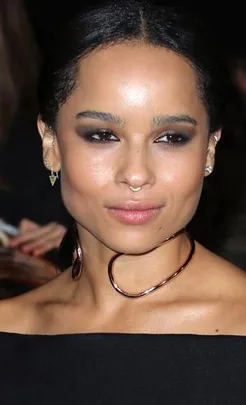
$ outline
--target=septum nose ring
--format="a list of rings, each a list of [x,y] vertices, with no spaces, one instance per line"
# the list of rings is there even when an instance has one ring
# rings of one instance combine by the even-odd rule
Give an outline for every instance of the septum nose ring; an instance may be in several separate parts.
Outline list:
[[[136,192],[140,191],[142,188],[141,186],[137,187],[132,186],[130,185],[129,187],[131,191]]]

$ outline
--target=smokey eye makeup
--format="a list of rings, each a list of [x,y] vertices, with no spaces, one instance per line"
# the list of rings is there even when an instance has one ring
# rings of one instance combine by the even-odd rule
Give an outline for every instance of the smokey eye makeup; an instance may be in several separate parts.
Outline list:
[[[82,138],[85,142],[90,143],[104,144],[109,143],[116,142],[120,142],[119,136],[112,130],[108,128],[92,127],[80,127],[76,129],[78,136]],[[159,134],[154,140],[154,144],[160,144],[171,146],[182,146],[187,144],[193,139],[194,135],[194,131],[170,130],[166,130]]]
[[[160,135],[158,137],[154,142],[157,143],[164,143],[173,146],[180,146],[185,145],[190,142],[193,138],[193,134],[187,131],[179,131],[181,130],[176,131],[172,131],[168,130],[170,131],[166,131]]]
[[[103,128],[78,128],[76,131],[79,137],[80,137],[84,140],[89,143],[106,143],[115,141],[119,141],[119,139],[111,129]]]

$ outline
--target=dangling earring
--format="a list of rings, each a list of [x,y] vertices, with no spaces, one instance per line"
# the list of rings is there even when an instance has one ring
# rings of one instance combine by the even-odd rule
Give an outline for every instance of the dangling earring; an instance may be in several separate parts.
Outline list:
[[[74,281],[76,281],[80,278],[82,271],[82,250],[79,244],[78,239],[77,239],[75,251],[76,251],[76,257],[73,263],[72,270],[72,277]]]
[[[53,187],[56,181],[59,177],[59,175],[57,171],[53,171],[51,166],[46,158],[44,158],[44,163],[47,169],[50,170],[51,174],[50,172],[49,179],[51,184]],[[53,138],[52,143],[52,147],[55,148],[55,138]]]
[[[207,167],[206,165],[205,172],[208,176],[209,175],[212,173],[213,169],[214,168],[210,165],[208,165]]]
[[[52,169],[52,168],[47,159],[44,159],[44,163],[47,169],[50,170],[51,174],[50,172],[49,179],[51,184],[53,187],[56,181],[59,177],[58,172],[54,172]]]
[[[53,172],[51,169],[51,174],[49,175],[49,179],[52,186],[54,186],[54,185],[56,181],[59,177],[58,172]]]

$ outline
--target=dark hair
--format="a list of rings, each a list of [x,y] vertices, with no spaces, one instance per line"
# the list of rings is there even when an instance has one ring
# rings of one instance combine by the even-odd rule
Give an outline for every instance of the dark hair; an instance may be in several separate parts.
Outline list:
[[[51,129],[55,130],[57,113],[61,105],[65,103],[76,87],[76,81],[81,59],[94,50],[104,46],[108,46],[128,41],[139,41],[156,46],[168,49],[186,58],[196,72],[198,88],[202,100],[208,112],[211,133],[219,129],[222,121],[224,100],[222,74],[220,58],[213,36],[209,37],[210,29],[185,7],[160,6],[145,1],[131,0],[118,1],[114,0],[91,9],[76,17],[56,39],[47,56],[41,74],[39,92],[40,117]],[[71,241],[71,232],[67,237]]]
[[[61,34],[56,36],[55,41],[46,59],[41,73],[39,91],[39,110],[42,120],[52,128],[55,128],[56,116],[60,107],[68,98],[76,87],[76,81],[81,58],[100,47],[123,42],[137,40],[169,49],[180,55],[184,56],[193,66],[197,74],[200,93],[208,112],[210,119],[210,132],[217,130],[221,124],[221,110],[223,99],[221,81],[221,73],[220,58],[215,56],[218,50],[213,47],[212,38],[208,37],[208,30],[197,17],[183,7],[157,6],[141,0],[126,0],[122,2],[109,2],[76,16]]]

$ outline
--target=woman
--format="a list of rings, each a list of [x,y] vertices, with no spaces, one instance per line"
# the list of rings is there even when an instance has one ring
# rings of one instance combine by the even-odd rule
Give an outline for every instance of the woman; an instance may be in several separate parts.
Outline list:
[[[55,174],[60,171],[63,200],[76,225],[76,256],[73,266],[44,286],[14,299],[1,302],[1,358],[5,366],[1,374],[1,394],[9,403],[62,404],[74,403],[95,404],[245,404],[246,321],[246,274],[238,268],[211,253],[195,242],[184,230],[196,211],[205,177],[211,174],[214,166],[216,145],[219,140],[223,108],[222,97],[221,72],[205,29],[180,7],[158,7],[134,1],[100,6],[75,19],[53,47],[44,67],[40,84],[40,113],[38,125],[42,140],[45,166]]]

